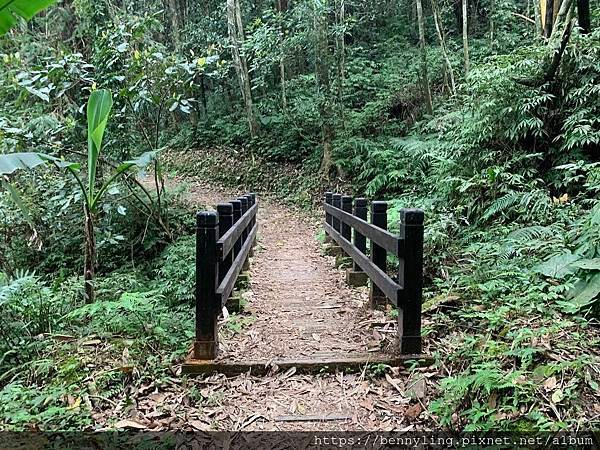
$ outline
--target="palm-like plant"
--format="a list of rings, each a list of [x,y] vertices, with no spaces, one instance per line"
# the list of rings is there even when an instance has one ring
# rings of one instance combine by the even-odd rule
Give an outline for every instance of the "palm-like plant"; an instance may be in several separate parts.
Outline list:
[[[138,159],[125,162],[118,166],[107,180],[98,187],[97,170],[100,159],[104,135],[113,103],[110,91],[103,89],[92,92],[87,105],[88,145],[87,178],[80,175],[80,164],[66,162],[52,156],[39,153],[29,152],[0,155],[0,179],[2,186],[9,191],[16,203],[27,217],[27,210],[23,205],[16,190],[8,181],[8,176],[19,170],[31,170],[49,162],[67,170],[72,174],[81,190],[84,203],[85,237],[84,277],[86,302],[93,302],[95,297],[94,284],[95,267],[97,250],[95,236],[95,221],[99,206],[111,185],[132,167],[146,167],[154,160],[156,153],[152,152],[143,153]]]
[[[0,35],[4,34],[16,23],[18,16],[28,21],[36,14],[57,1],[55,0],[0,0]]]

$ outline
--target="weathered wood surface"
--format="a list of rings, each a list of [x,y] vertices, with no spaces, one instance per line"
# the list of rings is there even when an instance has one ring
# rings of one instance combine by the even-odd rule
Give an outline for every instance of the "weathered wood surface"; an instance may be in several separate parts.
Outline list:
[[[399,237],[386,230],[376,227],[364,220],[355,216],[348,212],[343,211],[331,205],[324,203],[325,212],[334,218],[334,220],[338,220],[342,219],[343,223],[350,225],[354,229],[360,232],[360,234],[375,242],[383,248],[397,256],[402,256],[400,251],[402,247]]]
[[[420,365],[429,365],[433,363],[433,359],[429,356],[423,355],[398,355],[375,353],[361,353],[343,354],[331,352],[327,353],[323,352],[300,358],[238,361],[228,360],[196,360],[188,357],[182,366],[182,373],[199,375],[204,374],[220,373],[231,376],[247,373],[258,376],[265,375],[274,370],[285,371],[295,368],[296,373],[316,373],[342,371],[355,372],[364,370],[366,365],[376,365],[383,364],[393,367],[404,366],[407,361],[418,361]]]
[[[238,277],[243,268],[244,264],[248,257],[250,250],[254,244],[254,240],[256,236],[258,225],[255,224],[235,259],[231,265],[231,267],[216,290],[216,294],[222,305],[226,301],[234,287]]]
[[[221,236],[217,242],[217,248],[221,259],[227,256],[231,251],[236,243],[248,226],[255,218],[258,208],[258,204],[254,204],[251,208],[250,207],[242,217],[236,222],[233,225],[223,236]]]
[[[392,302],[393,304],[397,305],[398,294],[401,288],[396,282],[378,267],[365,255],[359,251],[349,242],[342,238],[340,234],[328,224],[324,223],[323,225],[326,231],[340,246],[361,268],[369,277],[385,294]]]

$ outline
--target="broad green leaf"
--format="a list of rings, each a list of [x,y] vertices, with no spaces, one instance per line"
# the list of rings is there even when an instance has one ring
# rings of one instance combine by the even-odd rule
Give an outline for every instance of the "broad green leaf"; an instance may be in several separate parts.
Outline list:
[[[18,17],[20,17],[26,20],[30,20],[34,15],[57,1],[55,0],[0,0],[0,36],[4,34],[15,24]]]
[[[596,258],[592,259],[585,259],[574,262],[571,266],[587,270],[600,270],[600,258]]]
[[[90,200],[94,197],[94,189],[98,159],[101,151],[103,137],[113,103],[111,92],[105,89],[93,91],[88,101],[87,110],[88,132],[88,191],[87,195]]]
[[[122,164],[129,164],[134,165],[142,169],[148,166],[157,159],[158,154],[159,150],[149,151],[144,153],[138,157],[134,159],[125,162]]]
[[[31,170],[50,161],[60,168],[71,168],[75,170],[79,170],[79,165],[75,163],[64,161],[52,156],[46,154],[33,152],[17,152],[19,153],[1,154],[0,157],[0,176],[5,175],[10,175],[19,170]]]
[[[1,179],[0,179],[2,187],[4,188],[9,192],[12,199],[15,204],[21,211],[26,220],[30,225],[33,229],[33,222],[31,218],[30,212],[24,203],[20,195],[13,185]]]
[[[24,152],[18,153],[4,154],[0,155],[0,175],[9,175],[20,169],[29,170],[46,163],[48,159],[42,158],[41,154],[33,152]]]
[[[595,273],[589,280],[585,286],[572,298],[571,302],[575,304],[575,306],[580,307],[580,308],[588,305],[592,303],[595,298],[600,294],[600,273]]]
[[[553,256],[546,261],[534,267],[533,271],[543,274],[543,275],[551,278],[560,279],[569,274],[574,273],[573,263],[581,259],[582,258],[569,252]]]

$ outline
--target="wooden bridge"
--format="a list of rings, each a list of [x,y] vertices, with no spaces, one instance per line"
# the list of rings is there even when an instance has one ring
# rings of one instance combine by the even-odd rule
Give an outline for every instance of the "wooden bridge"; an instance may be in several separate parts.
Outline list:
[[[336,257],[337,262],[351,261],[352,267],[346,271],[346,282],[353,286],[369,285],[369,303],[363,307],[380,308],[389,302],[398,308],[397,345],[390,351],[322,351],[300,356],[274,358],[267,355],[261,358],[233,359],[219,353],[219,320],[223,310],[240,312],[240,297],[233,289],[249,267],[257,237],[259,205],[255,194],[248,194],[226,203],[217,204],[216,211],[202,211],[197,214],[196,301],[196,332],[192,351],[182,367],[185,373],[203,373],[218,372],[233,374],[251,371],[256,374],[266,372],[272,368],[312,371],[343,369],[348,370],[359,369],[368,364],[402,365],[406,360],[429,361],[422,353],[421,314],[423,271],[423,211],[416,209],[401,209],[400,214],[399,235],[387,231],[387,202],[371,201],[370,214],[367,199],[350,197],[328,192],[325,196],[323,225],[326,235],[325,252]],[[293,325],[302,329],[315,329],[310,320],[314,315],[307,304],[305,313],[296,315]],[[398,258],[397,276],[390,276],[388,269],[388,253]],[[301,308],[302,302],[289,303]]]

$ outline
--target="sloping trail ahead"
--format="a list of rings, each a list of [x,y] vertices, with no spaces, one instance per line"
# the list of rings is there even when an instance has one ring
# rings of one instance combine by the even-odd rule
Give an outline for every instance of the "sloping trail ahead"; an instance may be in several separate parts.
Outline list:
[[[224,332],[221,338],[219,359],[243,360],[252,358],[266,360],[284,357],[307,357],[324,352],[343,353],[378,350],[392,342],[395,334],[383,312],[366,309],[367,293],[365,289],[351,289],[344,282],[342,272],[334,269],[333,258],[321,256],[319,243],[316,239],[318,222],[304,213],[259,197],[259,226],[258,245],[251,266],[251,288],[244,295],[248,303],[242,316],[250,314],[251,323],[235,334]],[[387,430],[412,429],[425,418],[421,398],[411,400],[404,392],[410,382],[406,373],[396,367],[384,377],[372,378],[368,373],[300,375],[292,369],[285,372],[275,371],[266,376],[256,377],[249,373],[229,378],[219,374],[187,380],[186,390],[195,385],[202,395],[204,406],[190,404],[185,410],[186,422],[197,429],[260,430]],[[192,183],[186,197],[194,206],[212,205],[235,196],[198,183]],[[227,330],[226,322],[219,328]],[[319,419],[328,416],[328,420]]]
[[[252,262],[250,271],[251,291],[247,293],[248,311],[257,319],[232,340],[224,342],[221,359],[248,360],[268,360],[278,358],[304,358],[322,354],[346,354],[380,350],[380,336],[374,336],[369,325],[374,318],[370,312],[362,307],[366,299],[365,291],[351,289],[345,285],[339,271],[333,269],[332,262],[320,254],[320,245],[316,238],[317,231],[307,216],[266,200],[259,199],[259,224],[258,247]],[[384,318],[379,314],[380,321]]]

